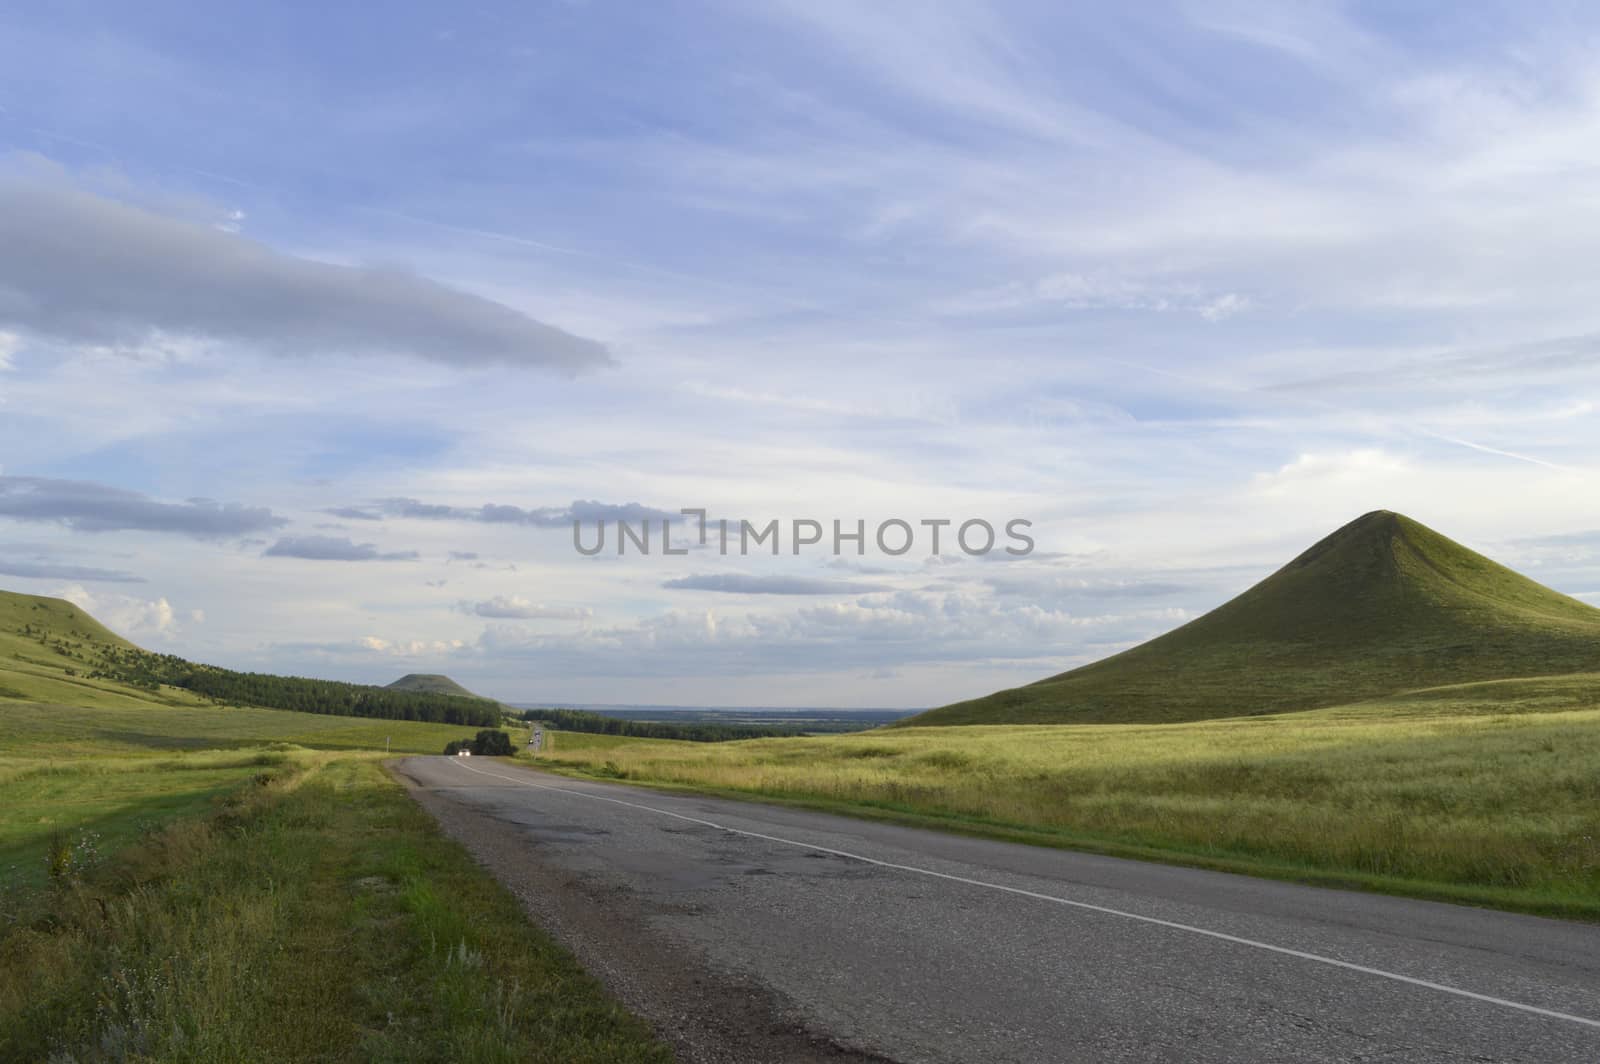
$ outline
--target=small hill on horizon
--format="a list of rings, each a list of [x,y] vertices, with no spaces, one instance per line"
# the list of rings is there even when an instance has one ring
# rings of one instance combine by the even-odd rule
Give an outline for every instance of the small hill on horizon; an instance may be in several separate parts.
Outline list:
[[[441,674],[430,674],[410,673],[386,685],[387,689],[437,694],[443,694],[461,697],[489,700],[465,688],[449,677]]]
[[[1264,580],[1198,619],[1119,654],[1032,684],[928,711],[899,725],[1046,723],[1163,723],[1311,709],[1446,684],[1600,671],[1600,611],[1512,571],[1401,514],[1375,510],[1336,530]]]

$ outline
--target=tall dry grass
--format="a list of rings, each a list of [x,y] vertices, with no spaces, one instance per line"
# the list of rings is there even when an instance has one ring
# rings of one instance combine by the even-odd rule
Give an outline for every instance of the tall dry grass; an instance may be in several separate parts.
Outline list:
[[[1600,911],[1600,710],[1492,712],[1446,700],[1404,712],[1379,704],[1313,713],[1176,725],[1015,726],[896,729],[845,736],[703,745],[642,741],[592,742],[562,733],[546,761],[602,777],[670,783],[928,816],[1054,835],[1057,840],[1343,877],[1394,880],[1394,884],[1477,890],[1484,901]]]

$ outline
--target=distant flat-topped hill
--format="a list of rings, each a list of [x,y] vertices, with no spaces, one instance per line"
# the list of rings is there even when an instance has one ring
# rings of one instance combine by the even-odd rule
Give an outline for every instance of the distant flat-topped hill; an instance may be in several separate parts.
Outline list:
[[[389,689],[438,694],[452,695],[471,698],[483,698],[456,683],[453,679],[441,674],[421,674],[413,673],[404,676],[385,686]]]
[[[1600,670],[1600,610],[1545,587],[1400,514],[1376,510],[1335,531],[1256,586],[1187,625],[1116,655],[1033,684],[928,711],[904,724],[1089,723],[1185,721],[1315,708],[1438,685]]]

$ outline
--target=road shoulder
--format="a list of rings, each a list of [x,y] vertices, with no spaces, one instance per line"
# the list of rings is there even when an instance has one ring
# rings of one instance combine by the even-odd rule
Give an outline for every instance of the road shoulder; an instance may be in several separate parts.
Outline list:
[[[516,826],[452,799],[448,788],[431,789],[410,773],[404,760],[390,766],[414,799],[495,878],[515,895],[530,918],[577,957],[580,963],[629,1009],[646,1020],[683,1060],[695,1064],[752,1064],[756,1062],[886,1062],[889,1058],[843,1046],[822,1032],[808,1030],[782,998],[763,985],[715,968],[692,948],[655,932],[641,903],[624,889],[590,882],[537,860],[537,852],[516,844],[522,834]]]

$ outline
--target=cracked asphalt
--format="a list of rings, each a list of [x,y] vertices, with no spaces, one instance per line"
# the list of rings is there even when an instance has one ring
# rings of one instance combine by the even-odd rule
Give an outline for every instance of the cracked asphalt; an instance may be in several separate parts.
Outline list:
[[[649,1020],[685,1061],[1120,1062],[1512,1061],[1600,1063],[1600,927],[965,837],[767,805],[568,779],[497,760],[418,757],[396,766],[416,797],[627,1005]]]

